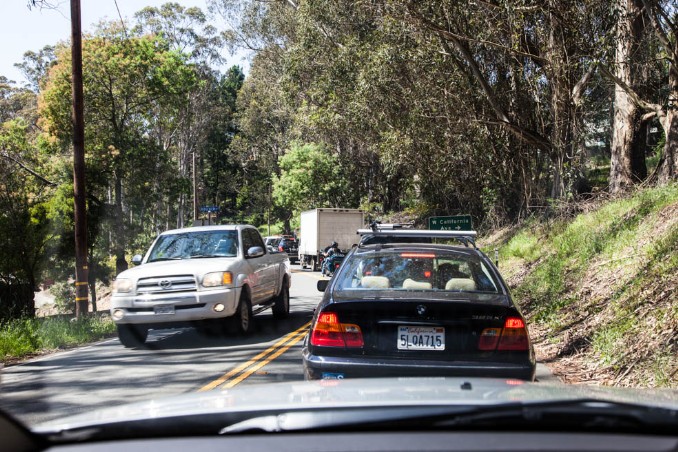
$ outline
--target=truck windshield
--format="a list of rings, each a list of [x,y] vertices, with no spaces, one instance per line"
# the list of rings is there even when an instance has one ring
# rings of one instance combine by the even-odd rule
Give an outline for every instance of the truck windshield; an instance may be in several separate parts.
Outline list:
[[[147,262],[152,262],[168,260],[220,257],[233,257],[237,256],[238,243],[237,231],[233,230],[226,230],[222,231],[206,231],[164,235],[159,238],[152,249]]]

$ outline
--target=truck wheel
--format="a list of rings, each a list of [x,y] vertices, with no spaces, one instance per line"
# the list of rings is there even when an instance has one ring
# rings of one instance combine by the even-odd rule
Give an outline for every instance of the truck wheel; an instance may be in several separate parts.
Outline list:
[[[142,325],[122,324],[116,325],[119,339],[124,347],[130,348],[142,346],[146,341],[148,334],[148,327]]]
[[[276,319],[282,319],[288,317],[289,313],[290,306],[289,297],[289,286],[287,282],[287,278],[284,278],[282,286],[280,292],[276,297],[272,309],[273,317]]]
[[[244,292],[241,294],[239,303],[235,313],[231,320],[233,329],[237,334],[246,335],[250,333],[252,329],[252,308],[247,294]]]

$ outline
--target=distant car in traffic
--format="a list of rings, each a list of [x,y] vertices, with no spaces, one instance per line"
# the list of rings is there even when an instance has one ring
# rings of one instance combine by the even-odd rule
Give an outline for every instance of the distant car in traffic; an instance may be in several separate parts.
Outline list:
[[[386,231],[376,230],[361,231],[379,239],[358,246],[351,251],[333,279],[318,281],[318,289],[325,292],[322,300],[316,309],[303,349],[303,364],[306,379],[323,379],[386,376],[464,376],[514,378],[531,381],[535,379],[536,362],[525,319],[513,301],[506,285],[495,266],[485,254],[474,246],[475,232],[395,230]],[[462,244],[412,243],[412,237],[429,238],[454,238]]]
[[[292,236],[283,236],[278,243],[278,251],[287,253],[289,259],[291,263],[297,263],[299,260],[298,247],[298,243],[296,239]]]
[[[267,236],[265,237],[264,238],[264,242],[269,252],[279,252],[278,247],[279,242],[283,238],[280,236]]]

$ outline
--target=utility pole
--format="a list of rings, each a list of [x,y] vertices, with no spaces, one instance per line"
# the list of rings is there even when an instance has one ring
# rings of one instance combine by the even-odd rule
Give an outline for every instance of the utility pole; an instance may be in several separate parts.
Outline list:
[[[192,174],[193,196],[193,225],[195,225],[198,219],[199,211],[198,201],[197,184],[196,152],[195,149],[192,153]]]
[[[85,183],[84,134],[84,103],[82,69],[81,9],[79,0],[70,0],[72,32],[71,36],[72,56],[72,121],[73,129],[74,207],[76,268],[76,279],[75,283],[76,291],[76,316],[80,317],[88,312],[88,273],[87,250],[86,199]]]

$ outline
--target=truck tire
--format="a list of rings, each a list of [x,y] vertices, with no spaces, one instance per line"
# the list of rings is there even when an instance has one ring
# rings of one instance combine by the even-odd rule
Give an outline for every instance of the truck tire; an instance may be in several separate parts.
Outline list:
[[[143,325],[123,324],[116,324],[118,337],[123,346],[127,348],[130,348],[142,346],[146,341],[148,334],[148,327]]]
[[[234,316],[230,318],[231,324],[231,328],[236,334],[243,335],[249,334],[252,330],[252,309],[248,294],[243,290],[240,296],[240,300],[235,312]]]
[[[274,302],[272,309],[273,317],[276,319],[283,319],[288,317],[290,308],[289,295],[289,286],[286,276],[283,280],[282,286],[279,294],[275,297]]]

